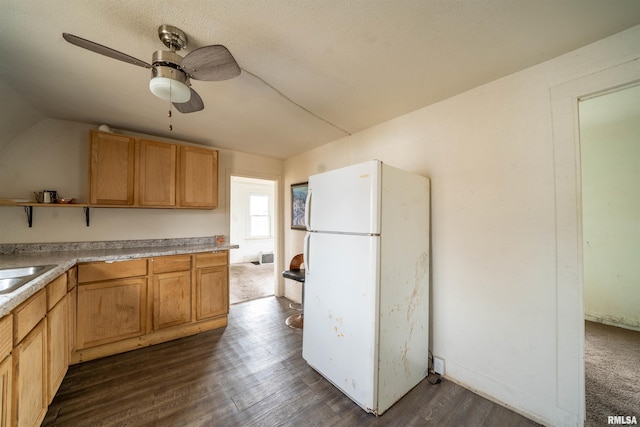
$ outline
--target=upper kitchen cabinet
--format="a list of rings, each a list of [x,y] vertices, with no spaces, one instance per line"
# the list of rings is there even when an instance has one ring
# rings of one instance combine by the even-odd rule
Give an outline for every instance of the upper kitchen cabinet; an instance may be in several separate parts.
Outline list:
[[[139,175],[139,206],[152,207],[162,206],[171,207],[175,206],[176,182],[177,148],[176,144],[172,144],[145,140],[140,141],[138,177]]]
[[[180,146],[179,205],[182,207],[208,209],[217,208],[218,190],[218,180],[217,176],[218,162],[218,151],[188,146]]]
[[[134,204],[134,174],[135,152],[135,139],[126,136],[107,133],[91,132],[89,177],[90,185],[90,203],[96,205],[120,205],[129,206]]]
[[[91,131],[90,186],[90,205],[147,208],[175,208],[212,209],[217,207],[218,166],[217,166],[218,154],[216,150],[189,146],[176,143],[162,142],[130,137],[109,133]]]

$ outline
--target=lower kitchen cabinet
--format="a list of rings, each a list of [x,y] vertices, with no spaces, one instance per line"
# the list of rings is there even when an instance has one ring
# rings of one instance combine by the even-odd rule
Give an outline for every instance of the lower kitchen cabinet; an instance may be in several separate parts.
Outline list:
[[[228,251],[223,251],[214,253],[203,253],[195,255],[196,280],[196,320],[200,320],[228,314],[229,308],[229,281],[228,258]]]
[[[67,333],[68,355],[68,359],[70,359],[76,349],[76,321],[77,313],[76,309],[77,305],[77,288],[73,287],[67,294],[67,307],[68,311],[67,322],[68,335]]]
[[[67,298],[66,293],[47,314],[47,337],[48,351],[47,355],[48,367],[48,399],[47,403],[50,403],[55,395],[66,374],[68,366],[68,315]]]
[[[12,387],[12,373],[13,369],[11,352],[13,347],[13,318],[12,314],[8,314],[0,319],[0,358],[3,362],[0,362],[0,427],[5,427],[11,425]]]
[[[3,399],[10,395],[11,405],[6,407],[11,416],[11,425],[26,426],[38,426],[42,422],[48,407],[59,387],[67,371],[68,365],[68,327],[67,273],[61,275],[14,310],[12,334],[13,342],[13,351],[8,364],[4,362],[0,366],[1,390]],[[3,422],[9,417],[5,413],[5,406],[3,401],[0,425],[10,425]],[[4,325],[5,317],[0,322],[0,336],[7,329]],[[4,346],[0,346],[0,352],[5,352]]]
[[[228,267],[209,267],[196,270],[196,320],[200,320],[228,314],[229,304]]]
[[[70,333],[70,338],[75,340],[75,350],[71,352],[70,364],[77,363],[143,347],[226,326],[229,303],[228,276],[228,250],[212,253],[171,255],[109,263],[103,261],[78,264],[78,283],[76,287],[75,337]]]
[[[68,338],[67,277],[67,273],[60,275],[60,276],[47,285],[46,291],[47,301],[47,343],[48,347],[47,351],[48,375],[48,403],[51,402],[67,371],[68,365]]]
[[[39,426],[45,417],[47,410],[66,374],[69,364],[98,358],[226,326],[229,308],[228,251],[210,253],[177,255],[131,260],[113,263],[95,262],[80,264],[54,280],[0,320],[0,426]]]
[[[137,277],[87,284],[80,284],[77,288],[77,311],[76,344],[77,350],[122,340],[143,335],[146,331],[146,315],[147,277]]]
[[[11,424],[22,426],[39,426],[44,418],[48,407],[47,384],[47,337],[46,318],[43,318],[31,331],[13,350],[13,405],[12,412],[15,421]]]
[[[5,427],[11,425],[11,413],[12,379],[12,372],[13,368],[12,363],[12,356],[8,355],[0,364],[0,427]]]
[[[191,322],[192,314],[191,270],[163,273],[154,275],[153,284],[153,331],[158,330]]]
[[[46,289],[42,289],[16,308],[13,312],[13,340],[14,344],[12,358],[13,369],[12,390],[12,425],[27,426],[36,426],[40,424],[46,413],[48,404],[47,381],[47,321],[46,317],[47,309]]]

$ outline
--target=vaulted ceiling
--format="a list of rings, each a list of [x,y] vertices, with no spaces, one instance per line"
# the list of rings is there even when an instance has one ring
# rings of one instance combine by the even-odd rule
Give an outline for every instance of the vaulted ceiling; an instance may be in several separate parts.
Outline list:
[[[278,158],[286,158],[433,103],[575,49],[640,23],[640,2],[636,0],[367,0],[57,0],[3,0],[0,4],[0,82],[43,116],[95,124],[107,124],[116,129],[145,133]],[[216,82],[192,81],[192,87],[203,97],[204,111],[168,116],[169,103],[153,96],[148,88],[151,71],[70,45],[62,37],[63,31],[96,42],[150,63],[153,51],[166,49],[158,38],[157,28],[163,23],[180,27],[189,39],[184,56],[196,48],[220,43],[230,50],[243,71],[234,79]],[[3,110],[13,108],[14,103],[3,102]]]

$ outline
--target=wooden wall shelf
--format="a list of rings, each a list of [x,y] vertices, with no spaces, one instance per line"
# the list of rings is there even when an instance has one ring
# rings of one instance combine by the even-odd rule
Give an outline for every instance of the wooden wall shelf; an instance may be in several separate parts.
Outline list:
[[[90,208],[88,204],[84,203],[55,204],[31,202],[19,202],[14,205],[17,206],[22,206],[27,216],[28,226],[32,228],[33,220],[33,207],[60,208],[78,208],[82,207],[84,209],[86,226],[88,227],[90,224]],[[5,204],[6,207],[8,204]]]

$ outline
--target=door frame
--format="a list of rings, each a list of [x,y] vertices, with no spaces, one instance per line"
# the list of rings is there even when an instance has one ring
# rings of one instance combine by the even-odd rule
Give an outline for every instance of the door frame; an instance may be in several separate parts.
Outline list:
[[[275,279],[274,286],[274,295],[278,297],[284,296],[284,280],[279,273],[284,270],[284,262],[282,257],[283,251],[283,211],[283,194],[282,190],[283,180],[281,175],[234,169],[226,169],[226,184],[225,182],[226,193],[227,230],[231,231],[231,177],[233,176],[274,181],[274,222],[275,226],[274,233],[274,275]]]
[[[579,114],[578,101],[638,84],[640,80],[640,60],[632,60],[616,66],[552,87],[551,96],[555,185],[556,272],[556,395],[558,407],[579,415],[579,426],[584,423],[586,413],[585,394],[584,329],[582,234],[582,213]]]

